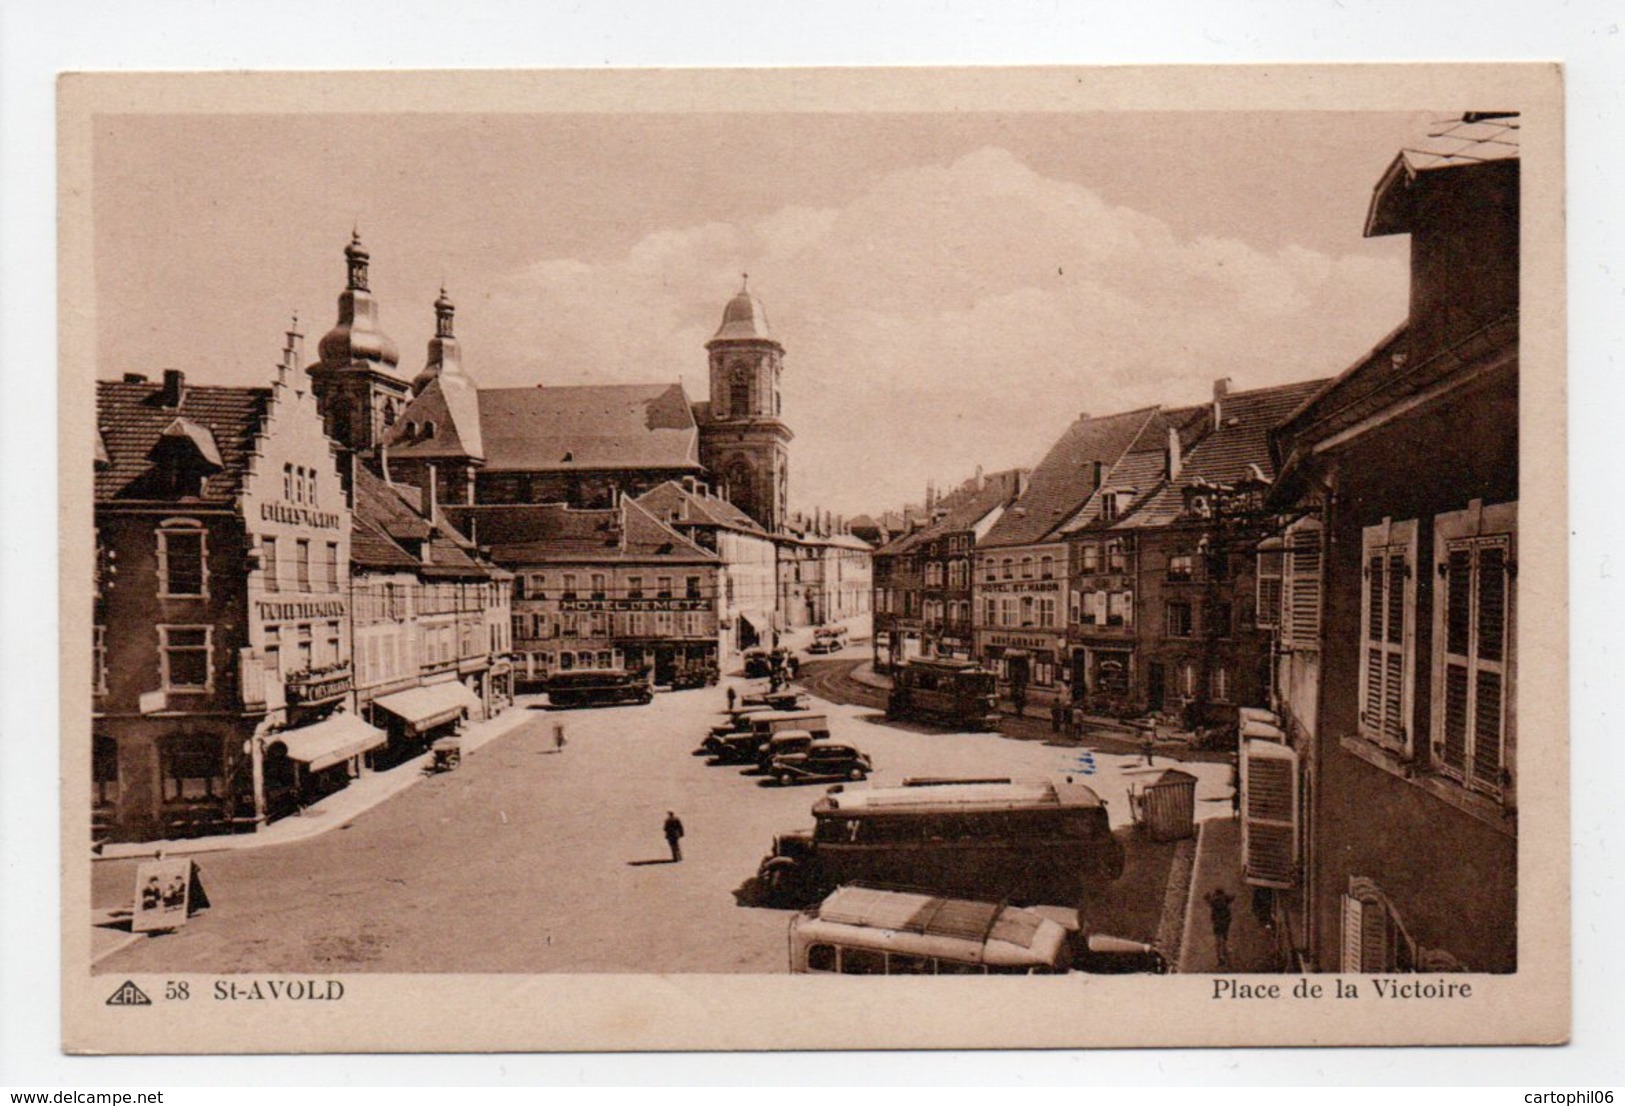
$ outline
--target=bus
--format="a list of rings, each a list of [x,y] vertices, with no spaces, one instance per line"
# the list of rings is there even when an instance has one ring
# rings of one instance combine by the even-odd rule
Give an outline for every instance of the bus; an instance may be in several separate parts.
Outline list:
[[[893,688],[888,698],[887,716],[894,719],[923,719],[971,729],[998,730],[999,720],[994,672],[974,663],[962,660],[917,658],[893,669]]]
[[[1072,937],[1062,923],[1032,911],[1003,904],[845,885],[791,919],[789,934],[790,972],[871,975],[1056,974],[1068,971],[1072,961]]]
[[[547,678],[544,685],[551,707],[573,707],[614,705],[627,703],[646,704],[652,701],[653,693],[644,676],[619,669],[576,669],[571,671],[557,672]]]
[[[767,899],[791,903],[812,901],[841,885],[859,882],[910,887],[959,898],[1010,900],[1022,904],[1079,905],[1091,891],[1123,874],[1124,848],[1111,831],[1105,802],[1090,788],[1066,778],[1019,782],[1008,779],[913,779],[899,786],[856,788],[836,784],[812,805],[814,828],[779,835],[758,869],[757,879]]]

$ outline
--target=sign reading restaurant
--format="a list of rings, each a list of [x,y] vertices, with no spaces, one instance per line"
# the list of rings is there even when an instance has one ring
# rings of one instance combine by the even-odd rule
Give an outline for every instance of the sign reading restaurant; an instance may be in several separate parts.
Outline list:
[[[338,529],[341,524],[341,517],[337,512],[320,511],[283,502],[265,502],[261,504],[262,520],[323,529]]]
[[[563,612],[594,612],[599,611],[622,612],[707,612],[713,609],[712,599],[670,598],[655,598],[635,599],[625,598],[607,599],[566,599],[559,602],[559,610]]]
[[[1053,645],[1053,638],[1042,636],[995,633],[987,635],[987,645],[1025,648],[1044,649]]]

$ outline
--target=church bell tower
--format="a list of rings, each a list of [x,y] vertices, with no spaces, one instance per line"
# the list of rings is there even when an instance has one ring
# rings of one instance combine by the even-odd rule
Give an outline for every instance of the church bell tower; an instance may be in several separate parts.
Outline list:
[[[772,533],[779,531],[787,522],[788,446],[794,435],[783,421],[780,387],[784,349],[771,335],[763,303],[749,292],[748,281],[726,306],[720,328],[706,346],[709,356],[710,403],[699,428],[700,459],[730,501]]]

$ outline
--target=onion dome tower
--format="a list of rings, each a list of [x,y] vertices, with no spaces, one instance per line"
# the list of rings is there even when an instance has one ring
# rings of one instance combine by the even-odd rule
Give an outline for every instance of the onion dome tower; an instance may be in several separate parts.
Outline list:
[[[729,500],[772,533],[782,529],[787,519],[788,446],[794,435],[783,421],[780,387],[784,348],[772,335],[763,303],[749,291],[747,275],[739,292],[725,305],[721,325],[706,346],[709,356],[710,399],[700,426],[700,460],[711,472]]]
[[[369,254],[356,232],[344,252],[347,265],[347,286],[338,299],[338,323],[318,342],[319,361],[307,368],[327,432],[342,448],[367,452],[379,446],[408,400],[408,385],[395,374],[399,359],[399,348],[378,326],[378,306],[368,287]]]

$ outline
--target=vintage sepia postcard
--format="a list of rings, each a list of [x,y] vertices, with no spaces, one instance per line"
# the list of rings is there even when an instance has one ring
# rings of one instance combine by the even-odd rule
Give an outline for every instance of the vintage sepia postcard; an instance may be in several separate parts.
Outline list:
[[[60,78],[63,1047],[72,1052],[577,1051],[1562,1043],[1570,1010],[1562,80],[1554,64],[1205,68],[78,74]]]

